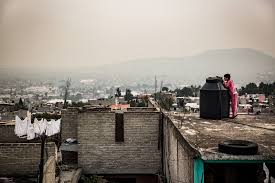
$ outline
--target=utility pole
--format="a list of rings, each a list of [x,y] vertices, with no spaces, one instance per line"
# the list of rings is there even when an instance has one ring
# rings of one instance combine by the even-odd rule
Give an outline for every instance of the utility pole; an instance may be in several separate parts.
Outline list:
[[[41,153],[40,158],[39,171],[40,175],[39,176],[39,183],[43,183],[43,173],[44,169],[43,171],[44,165],[44,154],[45,142],[46,136],[44,132],[41,136]]]
[[[67,107],[67,100],[69,93],[69,89],[71,85],[71,78],[68,78],[66,81],[64,88],[65,92],[64,90],[65,94],[64,92],[64,104],[63,108],[66,109]]]
[[[155,96],[155,100],[156,102],[157,89],[157,77],[155,75],[155,93],[154,98]]]

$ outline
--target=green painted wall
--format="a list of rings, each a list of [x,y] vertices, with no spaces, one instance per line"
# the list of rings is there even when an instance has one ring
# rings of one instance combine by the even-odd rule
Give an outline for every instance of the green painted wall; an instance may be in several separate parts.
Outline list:
[[[202,159],[195,159],[194,162],[194,183],[204,183],[204,163]]]
[[[265,160],[267,161],[261,160],[207,160],[205,161],[199,158],[194,160],[194,183],[204,183],[204,163],[213,163],[217,164],[222,163],[239,163],[243,164],[256,163],[275,163],[275,160]]]

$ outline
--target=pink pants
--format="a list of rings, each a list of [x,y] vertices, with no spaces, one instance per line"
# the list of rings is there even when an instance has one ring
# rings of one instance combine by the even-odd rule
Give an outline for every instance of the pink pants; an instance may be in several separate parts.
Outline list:
[[[238,104],[238,94],[231,94],[231,103],[232,115],[235,116],[236,116],[238,111],[238,106],[237,108]]]

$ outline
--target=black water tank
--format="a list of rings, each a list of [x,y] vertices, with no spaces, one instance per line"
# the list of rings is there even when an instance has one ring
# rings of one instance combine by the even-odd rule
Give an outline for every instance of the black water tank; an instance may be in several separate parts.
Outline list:
[[[217,119],[228,118],[229,116],[230,111],[229,106],[230,102],[230,98],[228,90],[224,87],[223,83],[222,78],[216,77],[210,77],[206,79],[206,81],[205,85],[201,88],[200,93],[200,117],[202,118],[213,119]]]

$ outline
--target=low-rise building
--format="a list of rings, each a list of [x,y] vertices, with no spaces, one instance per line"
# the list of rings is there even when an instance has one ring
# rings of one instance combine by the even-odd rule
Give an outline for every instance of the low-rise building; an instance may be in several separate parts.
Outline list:
[[[77,158],[78,166],[82,168],[84,174],[100,174],[106,177],[113,175],[117,175],[124,179],[131,178],[137,180],[142,180],[145,176],[149,177],[148,180],[156,179],[161,173],[161,138],[160,131],[161,113],[154,108],[138,108],[125,111],[113,111],[109,108],[96,108],[82,109],[70,108],[62,112],[62,137],[63,141],[69,138],[73,139],[77,139],[78,143],[77,148],[78,154]]]
[[[246,182],[252,183],[267,181],[270,174],[274,179],[275,151],[275,122],[275,118],[270,116],[264,116],[242,115],[235,119],[211,120],[202,119],[194,115],[169,115],[164,118],[163,126],[164,134],[163,164],[164,168],[164,174],[168,182],[208,183],[223,182],[235,182],[233,183]],[[258,145],[258,153],[251,155],[239,155],[221,152],[219,149],[219,144],[227,140],[248,140]],[[243,149],[246,147],[238,147]]]
[[[271,115],[240,115],[234,119],[211,120],[199,118],[197,114],[173,113],[159,110],[156,102],[149,101],[149,108],[128,108],[123,111],[119,110],[113,111],[108,107],[92,107],[70,108],[62,110],[61,135],[63,143],[61,147],[63,163],[67,165],[73,163],[75,167],[81,168],[84,175],[94,174],[103,176],[107,180],[112,180],[124,182],[149,183],[166,182],[177,183],[181,182],[190,183],[213,183],[220,182],[230,183],[268,181],[269,176],[275,178],[275,141],[275,117]],[[28,141],[18,138],[14,133],[14,121],[4,122],[0,123],[0,176],[28,175],[33,176],[37,175],[40,152],[40,147],[39,139]],[[222,151],[219,145],[229,140],[245,140],[257,145],[257,151],[250,155],[233,154],[229,151]],[[52,141],[47,143],[48,154],[54,153],[57,149]],[[242,144],[234,144],[242,149]]]

